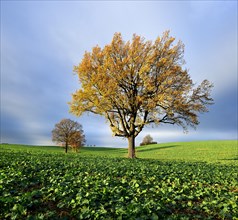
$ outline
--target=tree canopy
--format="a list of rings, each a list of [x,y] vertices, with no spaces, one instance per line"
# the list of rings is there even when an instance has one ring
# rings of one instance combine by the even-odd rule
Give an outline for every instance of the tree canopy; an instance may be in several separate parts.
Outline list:
[[[149,135],[146,135],[143,139],[143,140],[140,144],[140,146],[152,144],[157,144],[157,142],[154,142],[152,137],[150,136],[152,135],[147,134]]]
[[[170,36],[169,32],[167,31],[153,42],[147,41],[142,37],[134,34],[132,40],[124,42],[120,33],[115,33],[111,43],[102,48],[98,46],[93,47],[91,52],[85,52],[84,56],[79,65],[74,67],[74,72],[78,74],[79,80],[81,84],[81,88],[72,95],[72,100],[70,103],[70,111],[74,114],[78,116],[85,112],[90,112],[104,116],[108,122],[114,135],[127,138],[129,142],[128,151],[128,155],[131,159],[135,157],[135,138],[142,130],[145,126],[153,123],[157,125],[164,123],[182,126],[186,131],[188,126],[194,127],[199,124],[198,113],[208,112],[207,105],[212,104],[212,99],[210,95],[212,85],[208,80],[204,80],[201,84],[196,87],[192,81],[187,69],[182,68],[185,63],[183,56],[184,54],[184,45],[181,41],[175,42],[175,38]]]
[[[83,132],[82,125],[77,122],[73,121],[69,119],[62,119],[59,123],[55,124],[55,128],[52,131],[52,141],[57,143],[59,144],[63,144],[65,147],[65,151],[67,154],[68,148],[69,146],[73,148],[76,151],[85,144],[85,136]]]

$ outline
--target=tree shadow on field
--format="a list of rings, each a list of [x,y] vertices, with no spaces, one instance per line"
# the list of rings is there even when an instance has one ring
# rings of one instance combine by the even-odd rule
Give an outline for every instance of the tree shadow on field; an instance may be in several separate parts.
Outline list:
[[[180,145],[170,145],[168,146],[162,146],[152,147],[154,146],[150,147],[152,146],[148,147],[148,149],[139,149],[138,147],[137,152],[146,152],[150,151],[159,150],[171,148],[177,147]]]
[[[85,147],[83,148],[91,151],[96,151],[101,152],[99,151],[106,152],[104,151],[117,152],[122,152],[126,150],[126,148],[120,148],[106,147]]]
[[[238,156],[233,158],[220,159],[218,160],[226,160],[227,161],[238,160]]]

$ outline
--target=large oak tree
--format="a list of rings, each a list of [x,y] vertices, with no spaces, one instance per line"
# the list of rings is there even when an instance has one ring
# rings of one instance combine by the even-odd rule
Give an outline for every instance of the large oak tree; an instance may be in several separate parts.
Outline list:
[[[189,70],[182,68],[185,62],[183,57],[184,53],[184,45],[181,41],[175,42],[175,38],[171,37],[168,31],[153,41],[146,41],[143,37],[133,34],[132,41],[124,42],[120,33],[115,33],[112,42],[103,48],[96,46],[92,48],[92,52],[85,52],[83,59],[74,69],[78,76],[82,87],[72,95],[72,100],[70,103],[70,111],[74,114],[78,116],[85,112],[90,112],[104,116],[109,123],[112,131],[115,136],[124,137],[128,139],[128,158],[135,158],[135,139],[145,126],[153,123],[157,125],[164,123],[182,126],[186,130],[188,126],[194,127],[199,124],[198,117],[199,113],[208,111],[207,105],[212,104],[212,99],[210,96],[212,85],[208,80],[204,80],[200,85],[195,86],[187,71]]]

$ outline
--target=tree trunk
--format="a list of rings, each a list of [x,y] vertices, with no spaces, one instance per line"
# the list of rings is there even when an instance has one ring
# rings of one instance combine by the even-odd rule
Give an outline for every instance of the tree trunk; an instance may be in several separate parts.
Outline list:
[[[136,158],[135,151],[135,139],[134,135],[129,137],[128,138],[128,158]]]
[[[65,149],[65,153],[67,153],[68,149],[68,142],[66,142]]]

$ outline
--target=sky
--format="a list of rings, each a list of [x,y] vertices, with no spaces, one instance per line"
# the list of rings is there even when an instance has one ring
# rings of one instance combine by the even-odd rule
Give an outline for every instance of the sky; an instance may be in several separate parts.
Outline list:
[[[135,33],[142,36],[147,40],[153,41],[165,31],[170,29],[170,34],[185,44],[185,52],[184,56],[186,63],[184,67],[188,69],[191,77],[197,85],[206,78],[214,84],[212,94],[215,104],[209,107],[209,112],[199,116],[200,123],[194,131],[192,127],[186,135],[181,127],[170,125],[150,126],[145,128],[136,139],[136,144],[139,145],[143,138],[149,133],[157,143],[183,141],[225,139],[237,139],[237,107],[238,103],[237,92],[237,41],[237,22],[238,18],[237,11],[238,5],[237,1],[20,1],[1,1],[1,143],[12,143],[38,145],[53,145],[51,138],[51,132],[54,127],[61,119],[66,118],[77,121],[82,124],[88,145],[111,147],[127,147],[127,140],[119,137],[113,137],[108,124],[105,119],[97,115],[85,114],[78,118],[69,113],[69,107],[67,103],[71,101],[71,96],[80,86],[77,76],[73,72],[73,67],[79,64],[85,51],[90,51],[95,45],[103,46],[110,43],[115,32],[121,32],[124,40],[129,41]]]

